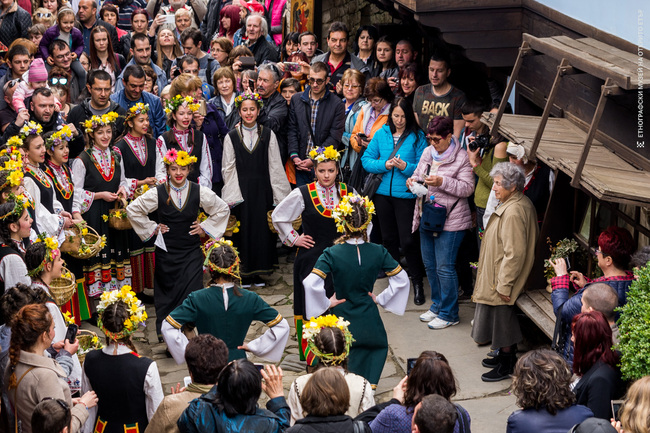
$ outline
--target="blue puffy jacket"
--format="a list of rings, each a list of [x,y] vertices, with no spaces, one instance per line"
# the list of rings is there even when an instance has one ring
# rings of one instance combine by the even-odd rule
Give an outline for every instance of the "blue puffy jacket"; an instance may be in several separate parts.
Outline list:
[[[383,174],[382,181],[375,194],[399,198],[411,199],[416,197],[408,189],[405,182],[414,173],[424,149],[428,146],[424,133],[420,131],[416,134],[411,132],[402,143],[395,156],[406,162],[407,166],[403,171],[396,168],[387,171],[385,164],[394,149],[394,142],[392,133],[388,125],[384,125],[380,130],[376,132],[361,158],[363,168],[370,173]]]

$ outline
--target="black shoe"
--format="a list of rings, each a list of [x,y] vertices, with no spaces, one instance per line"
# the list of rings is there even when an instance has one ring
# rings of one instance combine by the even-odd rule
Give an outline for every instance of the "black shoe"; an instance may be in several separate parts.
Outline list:
[[[493,368],[500,364],[500,358],[501,357],[497,356],[492,358],[489,357],[482,360],[482,366],[488,368]]]
[[[143,303],[149,304],[153,304],[154,303],[154,299],[153,296],[148,295],[143,292],[136,294],[136,297]]]
[[[482,381],[487,382],[495,382],[503,380],[508,379],[514,371],[514,366],[516,362],[516,354],[512,353],[502,353],[499,357],[495,358],[501,361],[492,370],[486,373],[481,376]]]
[[[414,301],[415,305],[420,305],[424,304],[425,300],[424,290],[422,281],[417,281],[419,282],[413,282],[414,296]]]

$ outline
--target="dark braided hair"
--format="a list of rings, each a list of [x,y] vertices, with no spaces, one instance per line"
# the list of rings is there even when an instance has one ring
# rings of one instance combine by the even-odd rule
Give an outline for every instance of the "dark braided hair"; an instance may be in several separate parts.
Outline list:
[[[26,249],[24,261],[27,268],[30,272],[40,266],[44,259],[47,252],[46,246],[44,242],[38,242],[30,244]],[[41,277],[42,273],[37,276],[37,277]]]
[[[353,211],[350,215],[345,216],[346,223],[355,228],[361,227],[369,218],[368,212],[363,204],[359,202],[355,203],[349,203],[352,207]],[[346,226],[346,233],[335,241],[335,244],[340,244],[351,238],[362,238],[364,242],[368,242],[367,230],[355,232],[349,231]]]
[[[228,245],[221,244],[211,250],[209,258],[210,262],[221,268],[227,268],[233,265],[237,261],[237,256],[233,248]],[[235,284],[233,291],[236,296],[242,296],[241,292],[238,290],[237,281],[235,278],[230,275],[222,273],[212,269],[210,269],[211,280],[209,284],[215,284],[218,279],[226,280],[228,282],[234,282]]]
[[[22,212],[21,214],[15,214],[9,215],[5,218],[0,220],[0,239],[4,244],[11,245],[11,231],[9,227],[10,224],[18,222],[22,216]],[[0,217],[6,215],[14,210],[16,205],[15,201],[9,201],[0,205]]]
[[[120,333],[124,328],[124,321],[130,318],[130,316],[127,305],[121,300],[108,306],[104,311],[100,313],[103,326],[105,329],[113,333]],[[137,353],[137,349],[132,342],[130,336],[118,340],[117,343],[122,343],[129,347],[133,352]],[[106,336],[107,345],[111,343],[111,340]]]
[[[19,310],[26,305],[33,304],[44,304],[48,299],[48,295],[41,289],[33,289],[26,285],[18,282],[15,286],[8,288],[0,298],[0,315],[5,322],[5,323],[9,323]]]
[[[342,330],[336,327],[325,327],[320,330],[320,332],[314,336],[313,342],[321,353],[328,354],[330,353],[337,356],[345,352],[346,344],[345,337]],[[329,363],[327,359],[320,359],[318,367],[324,366],[327,367],[334,365]],[[347,357],[344,361],[338,364],[347,371],[347,365],[348,361]]]
[[[17,385],[17,381],[15,372],[15,368],[20,359],[20,350],[26,351],[30,349],[35,345],[42,334],[49,331],[53,319],[46,306],[42,304],[30,304],[21,308],[13,318],[10,324],[12,332],[9,353],[9,364],[11,371],[11,375],[9,379],[8,388],[13,390]]]

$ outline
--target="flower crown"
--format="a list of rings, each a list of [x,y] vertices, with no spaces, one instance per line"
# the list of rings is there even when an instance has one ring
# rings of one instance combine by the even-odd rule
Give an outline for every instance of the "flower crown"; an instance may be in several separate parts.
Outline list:
[[[311,317],[311,320],[303,325],[303,337],[307,342],[309,349],[320,359],[334,365],[341,364],[348,356],[351,345],[354,340],[352,335],[348,328],[350,322],[345,321],[343,317],[338,317],[335,315],[332,314],[324,316],[320,316],[316,318]],[[337,328],[341,330],[344,336],[345,342],[345,347],[343,353],[336,355],[332,353],[322,353],[315,343],[315,337],[325,328]]]
[[[175,149],[171,149],[167,151],[164,157],[163,162],[168,165],[171,165],[175,163],[179,166],[186,166],[197,162],[197,156],[191,156],[185,151],[178,151]]]
[[[367,229],[370,222],[375,211],[374,203],[366,197],[351,193],[347,194],[349,195],[343,197],[333,212],[333,217],[335,220],[338,232],[343,233],[347,230],[354,232],[359,232]],[[358,228],[350,225],[346,218],[346,217],[351,215],[354,211],[352,204],[356,203],[359,203],[366,208],[368,215],[367,220]]]
[[[102,293],[99,304],[97,308],[99,315],[97,322],[98,326],[105,334],[109,339],[117,341],[130,336],[137,328],[141,323],[144,327],[148,317],[145,308],[137,298],[129,285],[125,285],[121,289],[104,292]],[[103,312],[110,306],[121,301],[126,305],[130,317],[124,321],[122,331],[115,333],[110,331],[105,328],[102,321],[103,317]]]
[[[100,116],[94,115],[89,119],[83,122],[84,128],[86,133],[90,133],[97,128],[115,123],[115,122],[119,116],[116,112],[109,112]]]
[[[73,134],[71,129],[68,125],[64,125],[61,129],[55,132],[46,140],[45,145],[47,149],[51,149],[55,146],[57,146],[67,142],[70,142],[73,138]]]
[[[331,161],[338,161],[341,155],[338,151],[333,148],[333,146],[329,146],[325,149],[323,146],[313,149],[309,153],[309,157],[313,160],[317,162],[322,162],[330,160]]]
[[[30,122],[25,123],[21,129],[20,128],[20,133],[21,139],[25,139],[27,136],[32,135],[37,135],[42,133],[42,127],[39,123],[32,121],[28,121]]]
[[[191,96],[185,96],[177,95],[174,97],[167,101],[164,108],[166,115],[177,111],[179,107],[183,106],[187,106],[192,112],[198,111],[200,107],[200,103]]]
[[[205,256],[204,266],[209,267],[210,269],[222,274],[229,275],[241,283],[240,270],[240,259],[236,249],[233,246],[232,241],[221,238],[222,239],[209,241],[205,245],[201,247]],[[236,258],[234,263],[230,266],[226,268],[220,267],[210,261],[210,255],[213,250],[222,246],[231,249],[234,253]]]
[[[7,149],[2,149],[4,150],[0,151],[0,156],[7,154],[12,154],[15,152],[21,153],[17,150],[24,145],[23,140],[20,135],[16,135],[18,136],[13,136],[8,139],[6,145],[7,145]]]
[[[29,202],[24,195],[15,195],[14,193],[10,193],[7,199],[7,203],[12,201],[15,202],[15,206],[11,211],[4,215],[0,216],[0,220],[4,220],[12,215],[16,215],[21,216],[24,210],[24,209],[31,206]]]
[[[47,237],[46,233],[41,233],[38,237],[34,242],[35,243],[44,242],[46,249],[45,255],[43,261],[39,265],[39,266],[28,272],[27,276],[34,278],[39,276],[43,272],[45,264],[48,262],[52,263],[56,258],[60,256],[59,244],[58,244],[57,240],[51,237]]]
[[[247,93],[239,95],[235,99],[235,105],[237,109],[238,109],[245,100],[251,100],[257,103],[258,107],[261,108],[263,107],[263,102],[260,95],[257,93]]]
[[[4,149],[0,152],[0,156],[8,156],[9,158],[0,169],[0,171],[6,171],[10,172],[5,181],[5,183],[0,186],[0,190],[2,190],[8,186],[15,187],[21,185],[24,175],[23,170],[22,155],[18,149],[12,146],[10,148]],[[11,138],[17,138],[16,136]],[[18,140],[23,141],[18,138]]]
[[[135,117],[140,114],[144,114],[148,113],[150,109],[149,104],[139,103],[137,103],[129,109],[125,117],[125,122]]]

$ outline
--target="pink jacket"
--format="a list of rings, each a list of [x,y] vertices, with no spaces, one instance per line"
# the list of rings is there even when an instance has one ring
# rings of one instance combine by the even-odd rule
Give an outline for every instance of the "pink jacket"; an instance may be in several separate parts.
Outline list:
[[[429,197],[433,194],[436,203],[446,206],[449,211],[457,199],[459,201],[449,214],[445,223],[444,231],[460,231],[472,228],[471,213],[467,199],[474,190],[475,184],[474,175],[466,152],[454,138],[456,145],[455,151],[448,160],[442,163],[438,169],[437,175],[443,177],[443,184],[438,187],[429,186],[426,200],[429,201]],[[428,146],[424,151],[412,178],[422,181],[426,175],[425,171],[432,161],[432,146]],[[419,226],[421,212],[420,208],[423,198],[417,198],[412,226],[413,233]]]

